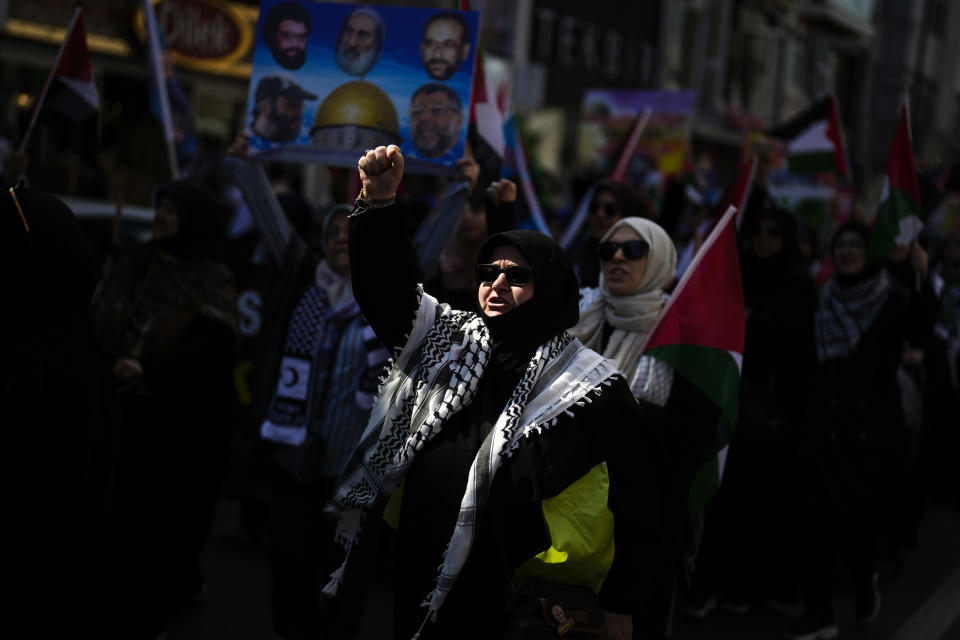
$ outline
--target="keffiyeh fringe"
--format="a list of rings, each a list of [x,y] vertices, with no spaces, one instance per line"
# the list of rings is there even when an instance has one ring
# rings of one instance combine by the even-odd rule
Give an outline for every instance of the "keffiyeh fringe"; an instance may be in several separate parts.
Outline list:
[[[448,418],[471,402],[490,356],[490,340],[487,328],[477,314],[453,311],[446,305],[442,305],[419,289],[419,309],[405,346],[396,353],[392,367],[383,381],[368,427],[343,474],[332,503],[349,520],[338,527],[338,540],[349,553],[359,533],[359,523],[351,513],[361,511],[386,498],[397,488],[420,448],[442,429]],[[618,373],[612,364],[564,332],[540,346],[529,362],[521,380],[473,462],[455,528],[443,556],[434,590],[425,597],[424,606],[429,607],[424,622],[434,618],[466,561],[474,540],[476,513],[485,506],[492,479],[503,460],[510,458],[522,439],[554,427],[561,415],[572,416],[578,408],[592,402]],[[334,593],[343,575],[344,565],[333,574],[329,589]]]

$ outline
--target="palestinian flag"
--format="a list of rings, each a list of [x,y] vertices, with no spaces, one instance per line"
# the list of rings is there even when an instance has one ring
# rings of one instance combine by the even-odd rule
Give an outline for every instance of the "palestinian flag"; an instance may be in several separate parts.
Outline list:
[[[666,304],[642,351],[671,365],[677,374],[686,378],[720,408],[721,420],[715,425],[706,425],[713,430],[710,450],[701,453],[702,465],[691,485],[688,506],[692,513],[701,510],[719,487],[728,445],[738,418],[739,402],[739,388],[745,330],[745,311],[740,272],[735,224],[736,207],[730,206],[704,242]]]
[[[99,96],[93,77],[92,60],[88,50],[85,24],[82,9],[79,5],[75,11],[54,65],[32,109],[28,135],[37,121],[41,120],[56,133],[61,140],[84,154],[92,153],[99,147]]]
[[[877,208],[869,245],[868,255],[871,260],[884,258],[895,246],[905,246],[914,241],[922,228],[920,188],[914,160],[908,108],[905,101],[901,108],[899,123],[888,157],[888,172]]]
[[[851,178],[849,166],[836,100],[832,95],[827,95],[790,120],[766,131],[768,136],[780,139],[786,144],[788,169],[794,174],[814,174],[832,172],[850,182]]]

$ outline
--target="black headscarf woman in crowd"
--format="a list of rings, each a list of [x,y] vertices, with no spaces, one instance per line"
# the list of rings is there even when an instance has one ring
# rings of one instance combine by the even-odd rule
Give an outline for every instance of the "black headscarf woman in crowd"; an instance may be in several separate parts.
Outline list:
[[[118,636],[129,638],[158,634],[168,609],[202,593],[204,583],[198,560],[215,508],[226,431],[234,414],[235,398],[232,377],[236,348],[236,302],[232,275],[220,259],[226,215],[224,207],[208,189],[183,181],[165,183],[157,193],[152,241],[122,254],[102,280],[92,305],[94,329],[105,351],[114,359],[114,371],[121,390],[129,447],[125,468],[126,545],[121,547],[116,581],[119,617]]]
[[[599,283],[600,269],[600,262],[597,250],[597,245],[614,224],[621,219],[628,216],[643,216],[645,212],[637,195],[630,187],[624,184],[602,181],[596,187],[589,209],[588,234],[577,261],[577,271],[580,287],[597,287]]]
[[[869,228],[861,222],[849,222],[837,230],[830,247],[837,273],[820,291],[814,322],[816,366],[812,395],[814,409],[798,443],[796,466],[796,536],[801,590],[807,613],[790,628],[789,638],[809,637],[811,633],[831,633],[837,631],[834,613],[834,566],[837,555],[844,558],[852,578],[855,617],[865,622],[873,619],[880,607],[877,567],[877,537],[890,528],[889,519],[899,516],[899,509],[890,505],[903,479],[906,451],[903,407],[896,375],[906,344],[919,329],[911,312],[909,293],[877,262],[868,262]]]
[[[4,311],[1,318],[3,366],[0,370],[0,397],[4,413],[0,461],[3,513],[0,524],[3,555],[0,564],[0,638],[99,638],[98,627],[111,612],[105,608],[106,555],[113,538],[111,525],[115,490],[117,460],[122,441],[110,367],[96,347],[90,328],[88,307],[98,277],[93,255],[73,214],[65,204],[54,197],[23,185],[7,184],[0,190],[0,271],[3,275]]]
[[[611,364],[564,332],[578,321],[578,284],[564,253],[547,236],[528,230],[494,234],[481,248],[478,259],[478,299],[476,312],[454,311],[422,292],[409,246],[403,239],[403,210],[393,197],[402,176],[403,160],[396,146],[369,152],[359,161],[364,187],[351,220],[350,248],[355,296],[379,336],[396,355],[363,439],[344,472],[335,498],[348,551],[357,537],[361,511],[387,498],[402,484],[396,567],[395,638],[499,638],[507,632],[506,590],[517,567],[558,542],[540,506],[606,460],[609,477],[609,506],[617,545],[603,583],[597,586],[610,638],[630,638],[630,615],[649,594],[651,578],[646,569],[659,551],[660,479],[662,460],[648,426],[629,389]],[[341,579],[338,571],[328,591]]]
[[[702,618],[718,605],[717,595],[722,596],[724,609],[745,612],[754,603],[773,597],[792,600],[795,588],[790,569],[791,494],[793,441],[799,429],[805,428],[805,408],[810,398],[813,367],[813,316],[815,304],[815,288],[801,260],[797,245],[796,222],[789,212],[772,205],[755,211],[742,230],[744,249],[740,257],[746,315],[744,364],[741,379],[741,397],[738,427],[730,448],[721,489],[708,509],[703,551],[698,562],[694,593],[684,612]]]

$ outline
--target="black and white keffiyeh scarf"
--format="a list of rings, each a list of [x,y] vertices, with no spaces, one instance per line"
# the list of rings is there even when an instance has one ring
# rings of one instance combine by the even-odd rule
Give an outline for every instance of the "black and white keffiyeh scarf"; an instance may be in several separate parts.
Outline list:
[[[418,311],[405,346],[400,350],[382,385],[367,428],[344,471],[333,497],[333,506],[342,512],[336,538],[349,552],[358,536],[364,510],[387,498],[398,487],[420,449],[441,430],[450,417],[472,401],[491,354],[491,342],[488,328],[476,313],[451,310],[447,304],[440,304],[420,287]],[[445,551],[435,589],[427,595],[423,604],[428,610],[425,620],[434,618],[465,563],[476,535],[479,515],[486,504],[493,478],[504,459],[510,458],[523,438],[550,428],[562,414],[572,415],[575,408],[591,401],[589,394],[610,385],[617,372],[613,364],[565,332],[560,332],[536,350],[498,420],[480,448],[472,464],[457,523]],[[323,593],[335,596],[346,564],[346,559]]]
[[[815,316],[815,334],[818,359],[820,363],[849,356],[859,343],[864,333],[872,326],[889,296],[891,288],[889,277],[885,269],[863,281],[849,286],[842,286],[835,279],[826,283],[820,293],[819,302]]]
[[[324,260],[317,267],[315,279],[305,290],[293,312],[287,330],[283,355],[279,367],[277,383],[260,430],[261,438],[294,446],[302,445],[315,412],[313,405],[318,376],[326,376],[336,356],[337,337],[346,325],[362,313],[352,295],[349,279],[335,274]]]

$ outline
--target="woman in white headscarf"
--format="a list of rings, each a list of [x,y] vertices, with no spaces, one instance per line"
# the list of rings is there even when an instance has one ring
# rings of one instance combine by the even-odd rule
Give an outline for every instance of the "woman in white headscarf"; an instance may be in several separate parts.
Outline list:
[[[677,254],[673,242],[667,233],[653,221],[637,217],[626,217],[614,224],[603,237],[598,246],[601,268],[599,287],[581,290],[580,321],[571,331],[586,345],[612,360],[625,375],[635,396],[659,406],[665,405],[672,387],[673,371],[669,365],[640,353],[640,347],[657,320],[667,299],[664,289],[672,283],[676,272]]]
[[[684,408],[703,404],[692,400],[688,384],[682,389],[674,389],[674,371],[670,365],[641,353],[642,344],[656,323],[668,298],[664,290],[673,282],[676,273],[677,253],[673,242],[664,229],[650,219],[627,217],[618,221],[605,233],[597,247],[600,264],[599,287],[581,290],[579,323],[569,331],[586,345],[613,361],[626,378],[632,392],[663,436],[668,451],[675,453],[664,525],[675,546],[661,557],[659,565],[652,568],[657,586],[647,608],[633,613],[634,637],[666,638],[672,615],[671,601],[681,556],[689,550],[688,527],[683,524],[685,507],[686,465],[684,452],[690,445],[673,422],[691,418]]]

